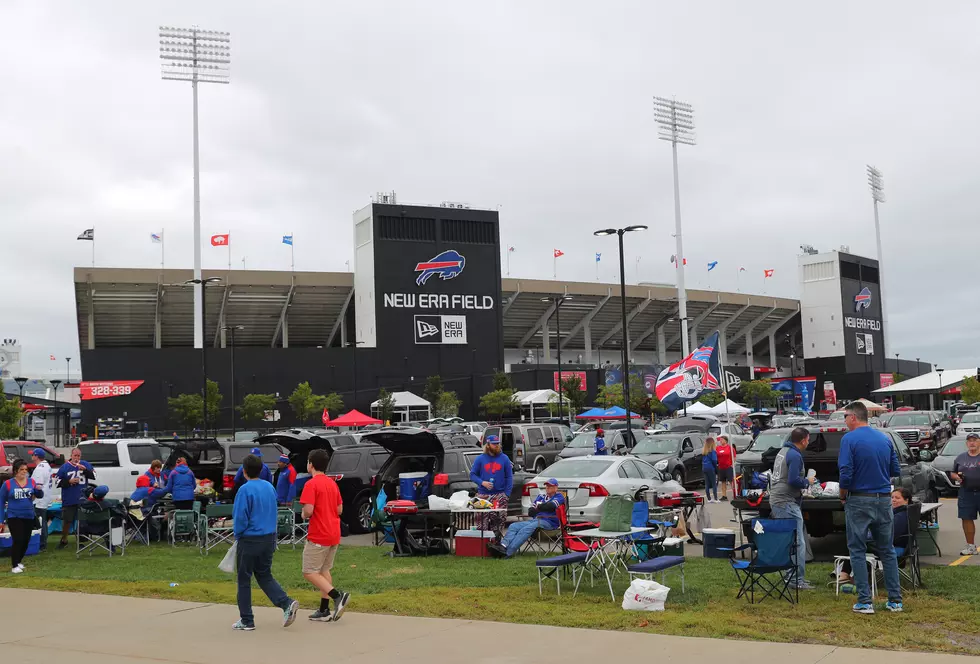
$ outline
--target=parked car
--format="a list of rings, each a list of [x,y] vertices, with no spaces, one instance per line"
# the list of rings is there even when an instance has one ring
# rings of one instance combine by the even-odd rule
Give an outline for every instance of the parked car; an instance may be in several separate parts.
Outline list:
[[[980,434],[980,412],[964,412],[962,415],[956,430],[956,434],[959,436],[965,436],[970,433],[975,433]]]
[[[373,496],[383,488],[390,500],[398,496],[399,484],[399,474],[409,472],[428,472],[433,478],[431,493],[448,499],[454,492],[462,490],[475,494],[477,487],[470,479],[469,474],[475,460],[482,452],[481,448],[472,444],[473,436],[441,437],[430,431],[422,429],[408,431],[379,431],[364,436],[361,443],[375,443],[391,453],[389,457],[378,471]],[[522,485],[533,475],[514,468],[514,487],[510,497],[508,515],[518,515],[521,510]],[[435,483],[436,475],[445,475],[445,482]]]
[[[332,453],[325,473],[334,479],[338,485],[344,505],[343,519],[349,527],[352,533],[365,533],[371,531],[372,497],[376,476],[390,455],[388,450],[378,445],[366,442],[358,445],[338,448]],[[306,476],[306,463],[301,469],[297,467],[299,473]],[[301,493],[298,486],[297,497]]]
[[[957,456],[967,451],[966,444],[966,433],[961,433],[950,439],[931,463],[936,475],[938,493],[945,495],[957,495],[959,487],[959,482],[953,480],[951,476],[953,469],[953,463]]]
[[[667,477],[645,461],[629,456],[614,456],[561,459],[524,484],[521,501],[522,512],[526,514],[535,496],[544,491],[544,483],[549,478],[556,478],[559,483],[558,488],[566,497],[568,519],[573,522],[580,521],[600,522],[604,501],[610,495],[634,495],[644,487],[655,490],[662,486]]]
[[[505,424],[488,427],[484,433],[484,439],[493,434],[499,437],[503,451],[512,461],[515,466],[521,469],[529,469],[536,473],[541,471],[556,460],[560,452],[572,438],[572,434],[568,426],[553,424]]]
[[[660,428],[671,431],[680,432],[696,431],[697,432],[707,433],[718,421],[716,417],[709,415],[687,415],[664,420],[659,423]]]
[[[42,444],[29,441],[15,440],[17,441],[0,441],[0,483],[12,477],[12,464],[15,459],[24,459],[28,464],[29,469],[32,474],[36,464],[32,456],[33,450],[39,448],[45,450],[45,458],[54,469],[58,468],[65,460],[63,455]]]
[[[935,451],[941,449],[951,435],[951,429],[935,411],[907,411],[887,414],[881,417],[882,426],[895,430],[901,436],[908,446],[914,450],[925,450],[930,449]]]
[[[664,432],[644,438],[632,449],[632,455],[653,465],[655,469],[664,473],[684,486],[704,482],[704,477],[701,464],[705,435],[699,432],[686,432],[682,433]]]
[[[731,444],[733,445],[737,453],[746,451],[752,443],[752,438],[751,434],[746,432],[740,425],[732,423],[718,422],[712,424],[707,434],[716,437],[722,435],[726,435]]]
[[[644,440],[652,434],[644,430],[631,430],[632,436],[632,442],[628,442],[626,429],[604,431],[606,447],[610,454],[617,455],[628,454],[636,445],[640,441]],[[557,457],[562,459],[592,455],[594,450],[596,431],[589,431],[576,433],[570,442],[562,450]]]
[[[621,429],[626,429],[626,423],[625,418],[618,420],[594,421],[588,422],[580,427],[577,431],[594,431],[600,428],[606,431]],[[647,422],[640,418],[630,418],[631,429],[642,429],[647,427]]]
[[[247,431],[236,431],[233,437],[233,442],[249,442],[260,436],[259,432],[255,431]]]
[[[147,471],[152,461],[163,459],[163,450],[155,440],[147,438],[133,439],[99,439],[83,442],[78,445],[82,452],[82,459],[90,463],[95,471],[97,484],[108,486],[109,492],[107,497],[121,500],[130,496],[134,490],[137,477]]]

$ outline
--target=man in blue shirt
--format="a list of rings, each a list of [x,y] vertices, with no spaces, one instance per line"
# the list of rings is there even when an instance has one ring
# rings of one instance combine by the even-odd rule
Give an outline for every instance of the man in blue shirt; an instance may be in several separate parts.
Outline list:
[[[518,552],[525,542],[531,538],[538,529],[551,530],[558,530],[560,526],[558,511],[565,501],[563,494],[558,492],[558,480],[550,477],[545,484],[545,493],[538,495],[533,501],[528,513],[531,519],[514,523],[508,529],[500,544],[494,543],[489,544],[488,548],[493,556],[510,558]]]
[[[73,527],[77,521],[78,507],[82,500],[84,489],[90,480],[95,480],[95,471],[88,462],[82,460],[82,449],[77,447],[72,450],[69,460],[60,467],[56,475],[58,485],[62,490],[62,525],[61,536],[58,548],[62,549],[66,547],[68,533]]]
[[[272,473],[268,467],[263,462],[259,478],[274,485]],[[236,492],[246,480],[244,473],[244,465],[238,470],[234,479],[234,485]],[[261,462],[263,457],[261,448],[255,447],[250,450],[250,454],[258,458]]]
[[[236,562],[238,587],[237,600],[241,619],[233,625],[233,629],[241,631],[253,631],[255,627],[251,601],[251,580],[254,575],[260,587],[272,603],[283,610],[283,626],[287,627],[294,622],[300,604],[289,597],[272,575],[271,566],[277,542],[277,496],[272,484],[260,478],[263,462],[255,455],[247,455],[242,466],[247,480],[236,493],[233,512],[233,526],[237,549]]]
[[[845,508],[847,541],[855,584],[858,592],[858,602],[851,608],[855,613],[874,614],[866,560],[867,546],[867,533],[871,533],[877,554],[883,566],[888,598],[885,608],[893,612],[901,612],[903,607],[897,558],[893,546],[893,518],[891,502],[892,477],[900,477],[901,471],[896,451],[892,442],[884,433],[868,426],[868,410],[862,402],[855,402],[845,407],[845,422],[850,432],[842,437],[839,459],[840,496]]]

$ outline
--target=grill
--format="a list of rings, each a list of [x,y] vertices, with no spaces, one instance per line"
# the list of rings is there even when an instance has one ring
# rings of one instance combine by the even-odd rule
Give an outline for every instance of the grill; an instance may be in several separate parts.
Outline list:
[[[916,430],[908,430],[904,431],[899,431],[898,433],[906,443],[913,443],[919,441],[919,432]]]

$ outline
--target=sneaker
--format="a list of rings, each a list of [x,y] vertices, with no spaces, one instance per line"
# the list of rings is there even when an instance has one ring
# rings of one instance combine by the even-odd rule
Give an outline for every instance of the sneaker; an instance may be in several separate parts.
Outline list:
[[[241,619],[232,625],[233,630],[240,631],[255,631],[255,626],[253,625],[245,624]]]
[[[292,600],[287,608],[283,612],[283,627],[288,627],[295,621],[299,608],[299,602],[295,600]]]
[[[728,495],[724,496],[720,499],[720,502],[728,502],[728,497],[726,496]]]
[[[978,555],[978,550],[976,544],[970,544],[959,553],[963,556]]]
[[[507,556],[506,549],[502,545],[493,543],[488,543],[487,548],[492,557],[497,558],[506,558]]]
[[[15,567],[18,568],[19,568],[21,572],[25,571],[25,566],[22,564],[24,563],[20,563]]]
[[[862,603],[857,603],[852,606],[852,611],[856,613],[871,615],[875,614],[874,608],[872,604]]]
[[[67,542],[60,542],[57,547],[58,550],[61,550],[66,548],[67,546]]]
[[[23,573],[23,569],[19,567],[14,567],[10,570],[12,574],[19,574]]]
[[[328,611],[323,612],[318,609],[309,615],[309,620],[313,621],[326,622],[331,622],[333,618],[332,612]]]
[[[800,590],[814,590],[815,586],[804,580],[796,585],[796,588]]]
[[[340,597],[336,601],[336,607],[333,613],[332,620],[337,622],[342,616],[350,597],[349,592],[342,592]]]
[[[902,602],[895,602],[889,601],[885,604],[885,608],[889,611],[898,613],[899,612],[903,612],[903,606]]]

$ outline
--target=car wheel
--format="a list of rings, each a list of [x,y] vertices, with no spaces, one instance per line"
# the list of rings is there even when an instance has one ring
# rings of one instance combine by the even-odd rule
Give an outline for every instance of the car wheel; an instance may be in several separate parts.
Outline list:
[[[545,468],[545,464],[543,459],[538,459],[535,464],[533,469],[535,474],[539,474],[543,472]]]
[[[683,486],[684,484],[684,476],[683,472],[679,469],[675,469],[672,474],[673,480],[677,482]]]
[[[371,531],[371,519],[372,513],[370,496],[363,496],[355,501],[352,512],[353,517],[349,523],[352,533],[359,534],[367,533]]]

